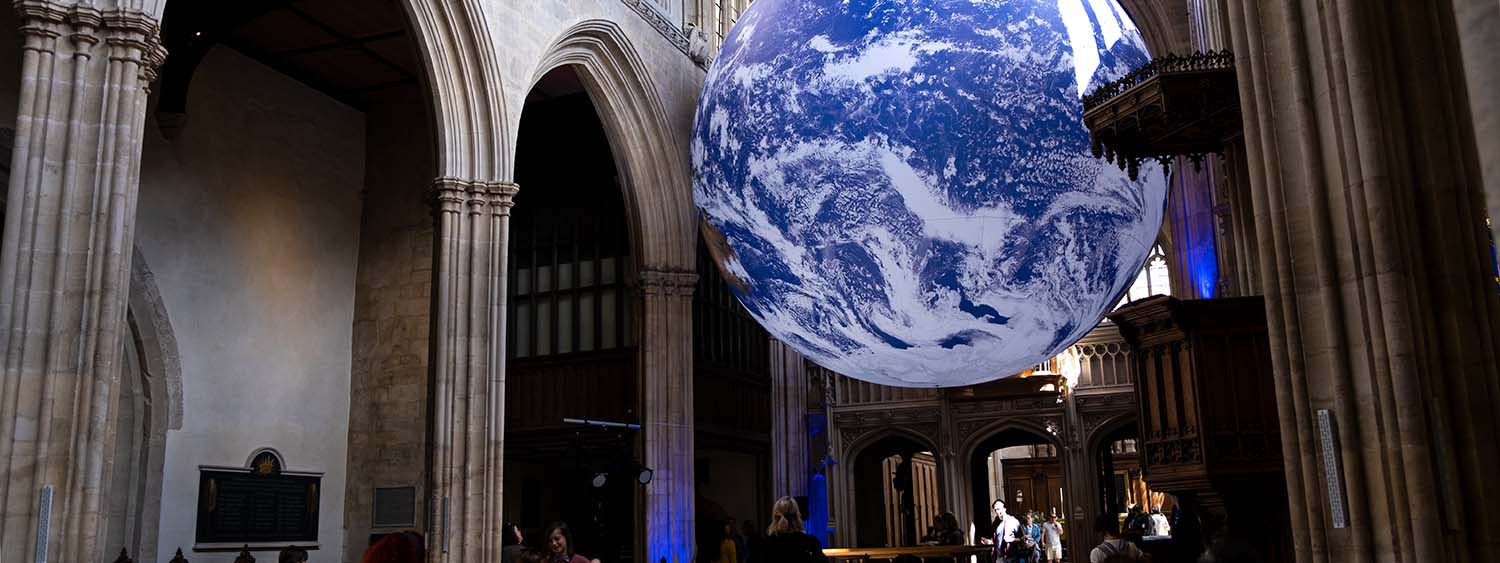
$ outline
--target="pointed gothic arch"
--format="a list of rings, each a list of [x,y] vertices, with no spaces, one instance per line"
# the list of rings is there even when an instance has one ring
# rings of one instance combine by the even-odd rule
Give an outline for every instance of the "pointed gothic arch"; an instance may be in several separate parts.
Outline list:
[[[590,19],[570,27],[547,49],[531,79],[533,85],[549,72],[561,66],[574,66],[603,123],[621,177],[633,244],[640,271],[693,272],[695,267],[696,235],[688,164],[683,141],[672,131],[657,88],[640,57],[617,22]]]
[[[423,67],[436,143],[436,167],[439,177],[476,182],[508,181],[512,172],[512,150],[508,143],[509,121],[506,114],[500,68],[496,58],[499,52],[490,37],[480,0],[402,0]]]

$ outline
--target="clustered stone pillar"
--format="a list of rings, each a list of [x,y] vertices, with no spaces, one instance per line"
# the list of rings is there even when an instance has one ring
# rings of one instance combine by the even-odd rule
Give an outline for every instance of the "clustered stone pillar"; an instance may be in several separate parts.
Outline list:
[[[433,410],[431,421],[429,489],[428,560],[433,563],[496,561],[500,551],[503,442],[504,432],[506,269],[510,210],[519,187],[512,183],[438,178],[433,186],[437,217],[438,254],[436,263]]]
[[[1475,137],[1455,33],[1458,23],[1450,2],[1227,0],[1245,125],[1246,155],[1288,485],[1290,522],[1298,562],[1495,561],[1500,554],[1495,506],[1500,503],[1499,456],[1494,439],[1500,432],[1497,355],[1500,311],[1486,230],[1478,159]],[[1332,424],[1318,423],[1323,410]]]
[[[691,272],[647,270],[640,273],[639,282],[642,295],[642,332],[640,354],[642,403],[644,410],[645,464],[654,470],[652,481],[646,486],[646,535],[647,562],[689,563],[694,555],[694,492],[695,482],[693,384],[692,301],[697,275]]]
[[[771,385],[771,444],[773,496],[803,496],[808,494],[808,482],[810,475],[807,420],[807,406],[809,378],[806,368],[806,359],[799,353],[777,340],[771,339],[769,345]]]
[[[131,1],[72,3],[38,0],[16,1],[24,36],[19,104],[0,266],[0,424],[0,498],[4,519],[0,532],[0,561],[29,561],[44,551],[50,561],[98,561],[105,548],[100,545],[109,448],[108,423],[120,372],[121,332],[127,305],[143,121],[148,87],[163,56],[157,29],[158,2]],[[44,489],[50,491],[50,504],[41,503]]]

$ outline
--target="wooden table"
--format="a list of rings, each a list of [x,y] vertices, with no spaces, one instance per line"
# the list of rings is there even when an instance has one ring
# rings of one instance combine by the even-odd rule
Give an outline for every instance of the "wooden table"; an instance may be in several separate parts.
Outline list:
[[[977,556],[980,563],[990,563],[991,546],[980,545],[976,546],[961,545],[956,546],[883,547],[879,548],[836,548],[824,549],[823,553],[833,561],[855,561],[864,562],[872,560],[883,560],[890,561],[902,556],[910,556],[925,561],[929,558],[939,558],[950,559],[963,563],[967,562],[969,556]]]

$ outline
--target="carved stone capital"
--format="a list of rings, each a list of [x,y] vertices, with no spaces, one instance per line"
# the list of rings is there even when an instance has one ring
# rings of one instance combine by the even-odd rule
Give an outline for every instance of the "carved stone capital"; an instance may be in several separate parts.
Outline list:
[[[488,212],[498,215],[509,215],[511,209],[514,205],[514,197],[520,188],[515,182],[465,180],[448,177],[438,177],[432,183],[431,201],[437,213],[456,213],[467,207],[470,213],[477,214]]]
[[[44,41],[28,41],[24,48],[41,52],[55,52],[57,46],[49,40],[65,36],[75,44],[74,56],[90,57],[92,46],[104,43],[110,46],[109,57],[113,59],[152,67],[139,73],[142,79],[155,79],[155,69],[165,58],[165,52],[154,53],[160,49],[159,23],[155,17],[144,12],[114,8],[102,10],[88,3],[69,3],[52,0],[19,0],[13,5],[23,21],[20,30],[24,36]]]
[[[644,295],[649,296],[660,296],[691,297],[695,289],[698,277],[696,273],[692,272],[647,270],[640,273],[638,284]]]

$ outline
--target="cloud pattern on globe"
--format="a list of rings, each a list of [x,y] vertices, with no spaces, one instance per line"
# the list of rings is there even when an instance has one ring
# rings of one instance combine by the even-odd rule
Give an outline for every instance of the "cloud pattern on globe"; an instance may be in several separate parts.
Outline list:
[[[1143,166],[1138,181],[1092,156],[1080,96],[1149,60],[1138,31],[1114,0],[756,0],[731,30],[703,85],[693,132],[694,193],[710,249],[740,301],[771,334],[827,368],[867,381],[898,386],[957,386],[1013,375],[1056,354],[1090,331],[1136,276],[1159,231],[1166,193],[1164,173],[1154,165]]]

